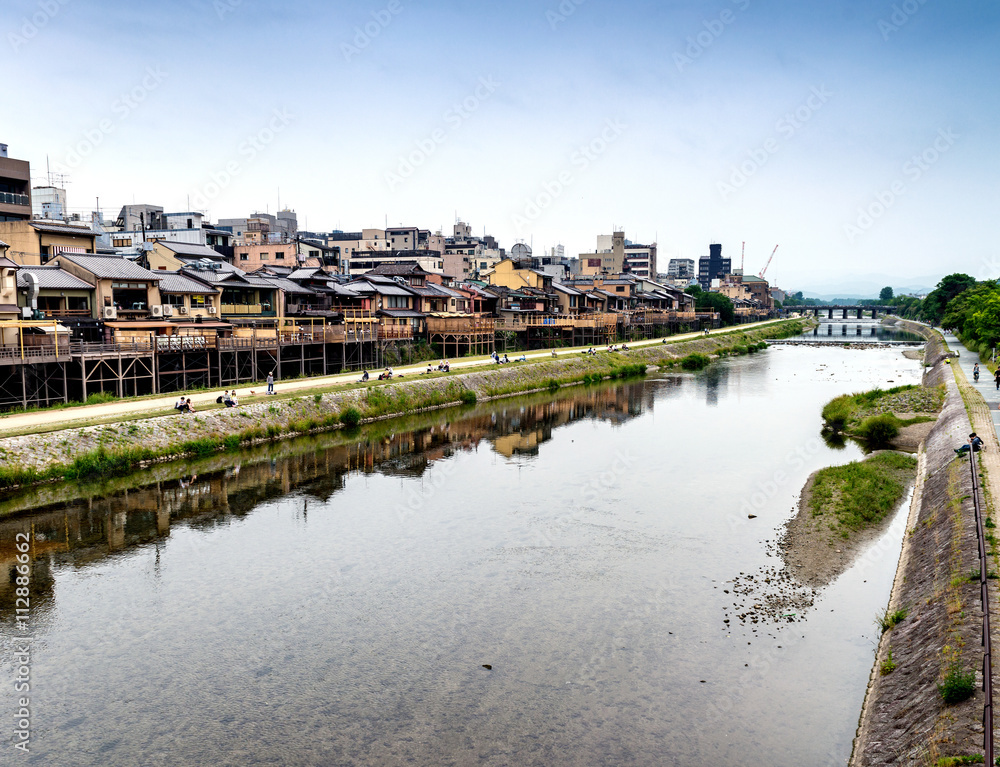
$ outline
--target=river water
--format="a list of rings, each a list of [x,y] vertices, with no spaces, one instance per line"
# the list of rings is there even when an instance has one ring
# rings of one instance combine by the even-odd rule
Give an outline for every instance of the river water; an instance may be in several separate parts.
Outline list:
[[[12,570],[18,532],[32,537],[30,638],[30,755],[20,762],[43,765],[643,765],[688,764],[845,765],[878,640],[873,618],[887,602],[905,523],[905,510],[851,569],[819,592],[813,607],[775,623],[727,624],[731,579],[780,566],[773,543],[812,470],[860,457],[858,447],[829,448],[819,436],[821,406],[840,393],[917,382],[923,369],[896,350],[775,346],[763,353],[716,363],[702,372],[488,403],[372,426],[356,435],[334,434],[148,472],[130,480],[129,490],[80,488],[31,515],[0,523],[0,563]],[[5,739],[17,712],[13,579],[0,587],[3,648],[0,702]]]

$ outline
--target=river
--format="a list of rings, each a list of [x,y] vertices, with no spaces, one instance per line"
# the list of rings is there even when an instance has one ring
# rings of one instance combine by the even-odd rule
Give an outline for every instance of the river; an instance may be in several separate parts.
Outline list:
[[[662,374],[637,382],[583,388],[438,412],[369,427],[356,435],[332,434],[140,474],[121,488],[83,488],[37,512],[0,523],[0,563],[12,570],[18,532],[32,537],[30,640],[30,754],[22,763],[45,765],[481,765],[846,764],[877,642],[876,614],[887,602],[905,523],[905,509],[854,566],[817,594],[813,606],[777,621],[741,624],[732,614],[731,580],[781,567],[774,543],[811,471],[861,457],[853,443],[835,450],[819,437],[821,406],[840,393],[918,382],[923,368],[895,350],[775,346],[765,352],[720,362],[697,374]],[[6,736],[17,713],[13,574],[0,590],[3,638],[1,709]]]

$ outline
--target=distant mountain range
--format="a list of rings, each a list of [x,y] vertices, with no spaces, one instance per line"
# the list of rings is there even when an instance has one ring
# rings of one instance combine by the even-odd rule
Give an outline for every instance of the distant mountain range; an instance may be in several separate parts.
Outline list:
[[[846,299],[876,299],[884,286],[891,286],[895,294],[909,294],[924,295],[932,291],[943,276],[933,275],[902,278],[879,274],[866,274],[846,279],[841,274],[834,280],[826,282],[821,277],[802,280],[794,287],[782,285],[784,289],[793,292],[802,290],[804,297],[827,301],[839,298]]]

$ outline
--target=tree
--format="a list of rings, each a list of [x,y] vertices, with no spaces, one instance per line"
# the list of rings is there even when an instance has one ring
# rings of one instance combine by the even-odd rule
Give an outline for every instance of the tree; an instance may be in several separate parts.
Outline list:
[[[703,293],[702,288],[698,285],[691,285],[686,288],[684,292],[689,295],[696,297],[696,298]]]
[[[732,301],[726,296],[720,293],[708,292],[700,292],[696,298],[696,309],[707,309],[719,313],[724,324],[733,324],[735,320],[735,313]]]
[[[976,285],[975,278],[962,273],[954,273],[943,278],[932,292],[925,299],[922,306],[922,315],[928,321],[936,324],[941,322],[948,304],[957,296]]]
[[[894,296],[894,292],[892,288],[886,285],[880,292],[879,299],[883,302],[888,302],[892,300]]]

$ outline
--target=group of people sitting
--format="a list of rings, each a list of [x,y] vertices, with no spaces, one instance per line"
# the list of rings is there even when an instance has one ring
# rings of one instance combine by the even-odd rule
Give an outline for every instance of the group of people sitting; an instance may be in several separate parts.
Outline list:
[[[450,365],[447,360],[443,360],[437,365],[436,370],[438,372],[450,372]],[[429,361],[427,364],[427,368],[422,374],[430,374],[436,371],[435,369]]]
[[[174,406],[174,409],[182,413],[196,412],[191,403],[190,397],[187,398],[181,397]]]
[[[496,364],[505,364],[510,362],[507,354],[505,353],[501,359],[500,355],[494,350],[491,356]]]
[[[216,402],[219,404],[223,404],[227,407],[237,407],[239,403],[236,390],[235,389],[231,391],[227,390],[223,394],[218,396]]]

